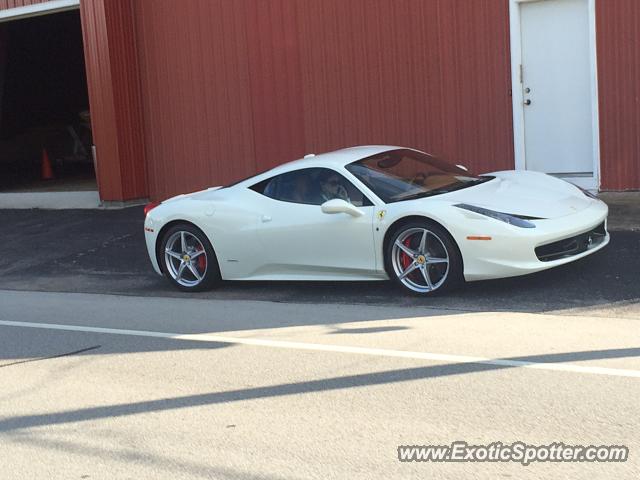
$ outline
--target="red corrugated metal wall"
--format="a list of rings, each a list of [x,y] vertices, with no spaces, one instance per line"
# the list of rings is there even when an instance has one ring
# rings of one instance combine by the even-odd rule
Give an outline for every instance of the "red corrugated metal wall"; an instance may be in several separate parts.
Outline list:
[[[599,0],[596,4],[599,104],[601,161],[601,176],[602,190],[640,189],[640,0]]]
[[[143,139],[142,111],[132,5],[131,0],[82,0],[81,7],[85,58],[94,142],[96,146],[98,184],[102,200],[115,201],[148,197]]]
[[[508,34],[508,0],[453,1],[449,0],[324,0],[320,1],[294,0],[185,0],[179,3],[168,0],[81,0],[83,27],[94,130],[98,150],[101,194],[108,201],[147,196],[158,198],[214,184],[224,183],[305,154],[365,143],[386,143],[416,146],[481,171],[513,167]],[[640,74],[640,2],[636,0],[598,0],[597,5],[598,62],[602,189],[640,189],[640,98],[637,80]],[[20,7],[40,0],[0,0],[0,9]]]
[[[299,10],[305,114],[304,121],[306,145],[313,151],[353,144],[381,143],[414,146],[454,161],[464,163],[479,171],[513,167],[513,149],[509,69],[508,20],[508,2],[500,0],[483,0],[471,2],[433,1],[416,1],[352,0],[348,2],[334,1],[308,2]]]
[[[262,1],[186,0],[179,3],[168,0],[140,0],[134,4],[143,101],[145,141],[148,162],[149,194],[155,199],[194,189],[228,182],[310,152],[319,152],[356,144],[383,143],[416,146],[481,171],[513,167],[507,0],[479,0],[459,2],[448,0],[327,0],[319,1],[279,0]]]
[[[81,6],[81,16],[84,44],[84,53],[87,72],[87,82],[92,120],[93,139],[102,161],[97,165],[96,174],[100,188],[100,197],[113,198],[122,198],[122,189],[120,179],[117,144],[117,127],[114,119],[113,92],[109,85],[111,81],[111,73],[108,58],[108,38],[104,19],[105,11],[103,2],[85,2]]]
[[[141,77],[148,175],[151,197],[157,199],[237,178],[254,171],[257,164],[254,147],[251,89],[248,57],[249,53],[246,26],[247,3],[243,1],[188,0],[178,5],[170,0],[135,2],[135,14]]]

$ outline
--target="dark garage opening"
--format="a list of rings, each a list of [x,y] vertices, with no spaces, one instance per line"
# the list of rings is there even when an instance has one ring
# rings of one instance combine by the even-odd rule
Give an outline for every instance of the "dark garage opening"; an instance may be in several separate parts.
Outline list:
[[[78,10],[0,23],[0,192],[97,190],[91,147],[92,142],[80,17]]]

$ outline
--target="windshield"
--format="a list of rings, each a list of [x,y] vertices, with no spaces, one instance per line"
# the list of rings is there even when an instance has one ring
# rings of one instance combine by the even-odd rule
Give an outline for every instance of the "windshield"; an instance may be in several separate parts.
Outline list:
[[[390,203],[446,193],[488,181],[493,177],[476,177],[462,167],[450,164],[427,154],[407,149],[400,149],[381,153],[347,165],[346,169],[355,176],[386,203]]]

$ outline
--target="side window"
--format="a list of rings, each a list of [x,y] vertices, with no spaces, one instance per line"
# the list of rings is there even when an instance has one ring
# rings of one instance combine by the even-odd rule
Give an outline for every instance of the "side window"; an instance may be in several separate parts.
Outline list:
[[[253,190],[268,197],[281,201],[313,205],[319,205],[334,198],[344,199],[356,206],[368,206],[372,205],[369,199],[349,181],[339,173],[330,169],[322,168],[307,168],[282,174],[263,181],[250,187]]]

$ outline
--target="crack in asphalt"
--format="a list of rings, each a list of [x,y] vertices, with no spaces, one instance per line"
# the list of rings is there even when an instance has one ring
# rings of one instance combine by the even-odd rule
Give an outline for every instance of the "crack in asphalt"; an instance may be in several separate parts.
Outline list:
[[[89,347],[82,349],[49,356],[30,359],[18,361],[0,365],[0,368],[3,368],[11,366],[45,360],[53,359],[75,355],[86,352],[101,348],[101,344]]]

